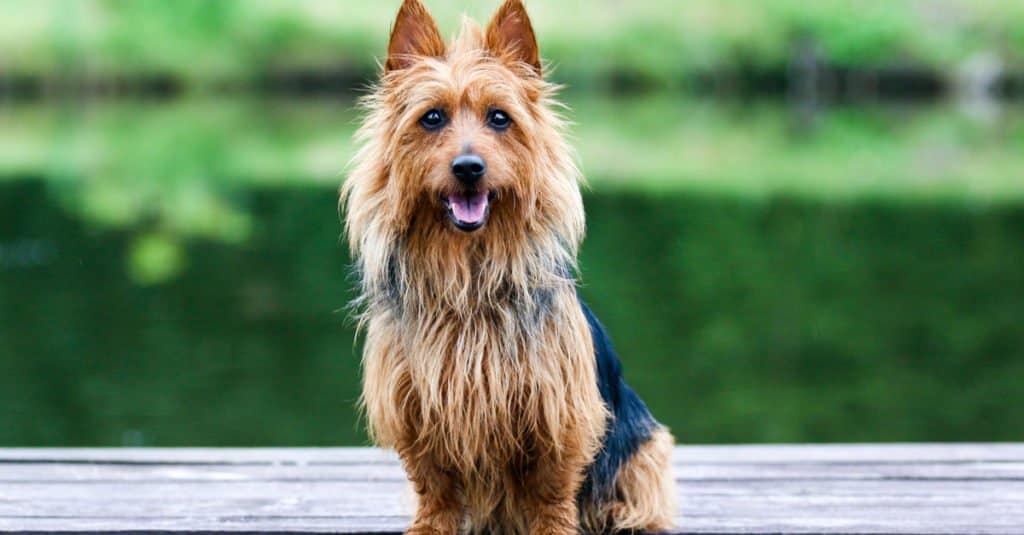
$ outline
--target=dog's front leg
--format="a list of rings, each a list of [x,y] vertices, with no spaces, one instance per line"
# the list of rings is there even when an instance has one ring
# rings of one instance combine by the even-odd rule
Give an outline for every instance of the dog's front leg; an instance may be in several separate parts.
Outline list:
[[[580,531],[576,495],[581,484],[585,463],[582,459],[565,456],[559,460],[549,459],[540,462],[527,481],[525,501],[527,505],[528,522],[530,535],[577,535]]]
[[[462,522],[463,506],[459,497],[458,488],[451,474],[440,468],[433,462],[424,457],[413,458],[402,455],[404,465],[417,494],[418,504],[412,526],[406,531],[406,535],[456,535]]]

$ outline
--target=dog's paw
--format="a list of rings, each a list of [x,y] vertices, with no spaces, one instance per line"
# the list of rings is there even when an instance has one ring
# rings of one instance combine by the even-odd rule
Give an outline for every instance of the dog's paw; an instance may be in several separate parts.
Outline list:
[[[530,531],[530,535],[577,535],[581,532],[576,528],[554,527],[547,527],[543,528],[536,528]]]
[[[444,530],[429,525],[417,524],[406,530],[405,535],[456,535],[456,530]]]

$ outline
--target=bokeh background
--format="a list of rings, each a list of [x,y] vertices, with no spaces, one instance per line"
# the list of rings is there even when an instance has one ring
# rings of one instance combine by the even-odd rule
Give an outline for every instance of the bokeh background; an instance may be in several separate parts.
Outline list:
[[[1004,0],[529,0],[528,6],[575,123],[573,133],[588,180],[589,235],[582,253],[583,294],[609,328],[632,383],[682,442],[985,441],[1024,440],[1024,1]],[[0,0],[0,446],[358,445],[366,442],[354,408],[359,388],[358,346],[344,307],[353,292],[336,200],[358,116],[353,101],[375,74],[399,0]],[[455,30],[460,12],[486,19],[498,0],[427,0],[446,34]]]

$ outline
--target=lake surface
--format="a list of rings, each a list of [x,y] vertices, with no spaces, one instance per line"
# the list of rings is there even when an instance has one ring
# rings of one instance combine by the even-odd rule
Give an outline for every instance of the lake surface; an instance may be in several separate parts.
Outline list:
[[[606,324],[625,362],[627,378],[684,442],[1022,440],[1024,356],[1024,210],[1020,161],[1024,135],[1016,111],[981,119],[957,109],[831,111],[806,124],[783,104],[711,105],[658,98],[649,103],[592,101],[576,104],[577,141],[594,187],[586,196],[590,231],[582,254],[583,294]],[[0,446],[185,445],[225,446],[350,445],[366,443],[354,407],[359,391],[358,345],[344,308],[352,293],[335,194],[350,147],[353,116],[350,103],[199,102],[0,107]],[[632,169],[627,147],[646,157]]]

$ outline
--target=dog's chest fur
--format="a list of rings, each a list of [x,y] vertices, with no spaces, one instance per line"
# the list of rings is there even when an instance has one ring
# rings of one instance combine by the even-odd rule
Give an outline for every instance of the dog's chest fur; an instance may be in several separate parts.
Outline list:
[[[406,362],[410,390],[405,395],[413,409],[409,415],[421,441],[434,445],[430,449],[440,462],[458,473],[485,470],[511,470],[528,468],[532,457],[557,446],[563,440],[562,431],[574,421],[583,403],[598,395],[586,328],[565,304],[566,296],[550,291],[543,311],[510,301],[478,306],[470,314],[451,310],[430,310],[404,315],[396,326],[401,335],[400,347]]]
[[[566,458],[585,465],[596,455],[609,417],[598,387],[593,341],[563,255],[519,251],[520,257],[445,253],[443,262],[433,263],[429,247],[418,248],[415,243],[395,249],[390,261],[389,276],[375,279],[385,284],[368,287],[363,400],[371,433],[379,445],[395,447],[404,460],[417,459],[410,469],[432,465],[455,480],[475,526],[500,518],[520,520],[521,500],[533,494],[531,483],[542,467]]]

